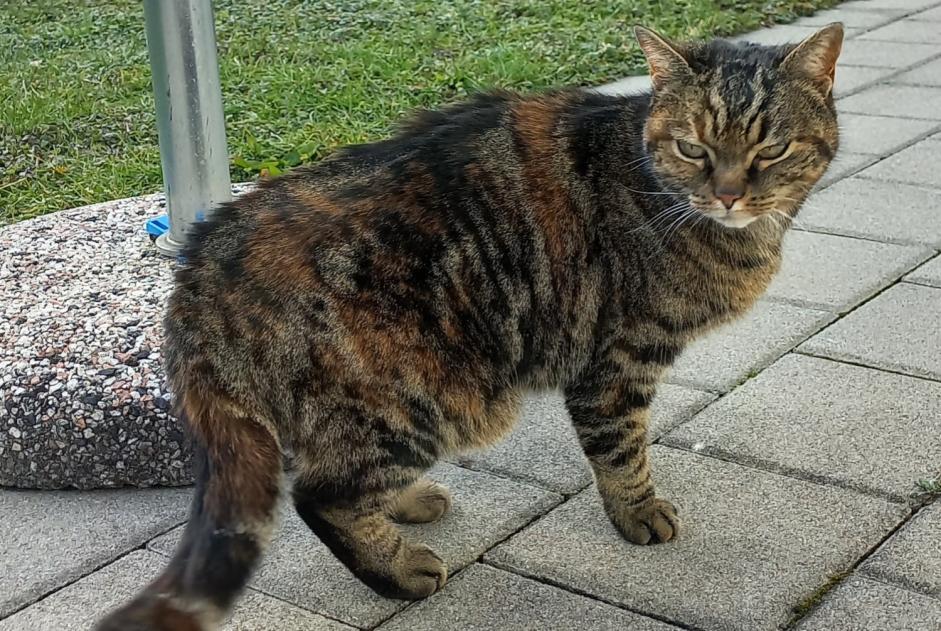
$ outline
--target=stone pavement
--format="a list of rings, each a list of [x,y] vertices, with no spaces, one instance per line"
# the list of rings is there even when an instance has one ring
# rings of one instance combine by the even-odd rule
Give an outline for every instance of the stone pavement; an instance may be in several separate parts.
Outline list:
[[[844,21],[849,34],[836,83],[846,150],[801,214],[800,229],[788,236],[785,268],[765,299],[746,319],[697,344],[677,365],[655,405],[653,460],[660,493],[677,503],[686,528],[677,542],[643,548],[624,543],[604,516],[558,396],[530,400],[518,429],[503,446],[436,468],[433,475],[452,487],[455,509],[440,523],[405,530],[439,549],[453,573],[443,592],[417,604],[379,598],[356,581],[287,509],[275,545],[227,626],[228,630],[618,629],[649,630],[941,631],[941,504],[919,489],[941,474],[941,39],[941,0],[856,0],[794,23],[745,36],[765,43],[796,40],[829,21]],[[186,514],[188,489],[81,492],[0,492],[0,631],[62,631],[88,628],[91,621],[138,589],[165,564]],[[605,89],[632,89],[646,82],[636,77]]]

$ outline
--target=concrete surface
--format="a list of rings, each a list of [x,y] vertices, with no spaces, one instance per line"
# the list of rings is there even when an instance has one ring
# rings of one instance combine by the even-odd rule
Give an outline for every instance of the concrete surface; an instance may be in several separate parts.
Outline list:
[[[895,587],[859,577],[852,577],[829,594],[820,607],[798,625],[797,631],[941,631],[941,601],[926,597]]]
[[[883,495],[904,502],[915,488],[915,481],[941,473],[941,383],[806,356],[788,355],[664,438],[665,443],[800,477]]]
[[[653,469],[659,495],[675,503],[685,527],[680,538],[665,545],[636,546],[626,542],[606,519],[593,486],[486,555],[485,561],[645,613],[654,613],[666,619],[699,628],[751,631],[775,630],[789,619],[791,607],[823,582],[828,575],[848,567],[906,513],[903,506],[834,487],[818,485],[664,447],[654,447]]]
[[[936,503],[923,509],[907,524],[897,532],[872,556],[861,567],[861,572],[884,582],[891,583],[932,596],[941,597],[941,504]]]
[[[808,308],[842,313],[868,298],[932,255],[934,251],[923,247],[898,245],[809,232],[793,231],[785,237],[782,268],[767,291],[767,297]]]
[[[931,286],[941,288],[941,257],[935,257],[906,276],[905,280],[912,282]]]
[[[888,186],[882,181],[852,177],[838,182],[810,198],[798,215],[798,229],[844,235],[884,242],[925,245],[936,249],[941,247],[941,189],[897,183]]]
[[[800,351],[934,379],[941,379],[941,316],[941,289],[913,284],[902,283],[892,287],[798,347]]]
[[[593,631],[669,631],[677,628],[622,609],[511,573],[485,565],[475,564],[462,572],[439,593],[409,609],[380,627],[381,631],[440,631],[445,620],[446,628],[480,631],[531,631],[535,629],[589,629]]]
[[[668,379],[671,382],[717,392],[727,391],[767,366],[836,317],[830,313],[761,300],[745,317],[694,342],[677,361]]]

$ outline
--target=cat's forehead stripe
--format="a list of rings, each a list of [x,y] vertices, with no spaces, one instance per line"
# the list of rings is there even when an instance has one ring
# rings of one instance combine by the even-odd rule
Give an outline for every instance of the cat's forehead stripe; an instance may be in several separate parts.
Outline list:
[[[727,118],[727,109],[725,104],[719,91],[719,87],[715,84],[707,91],[708,101],[707,107],[713,115],[717,131],[722,129],[726,126]]]
[[[756,109],[754,118],[746,128],[747,139],[750,143],[755,144],[762,142],[767,134],[766,118],[761,109]]]
[[[747,112],[744,113],[741,120],[745,121],[742,127],[745,137],[750,143],[756,143],[763,139],[767,132],[767,104],[768,96],[761,86],[755,93],[755,98],[752,105]]]
[[[688,120],[689,124],[695,129],[697,137],[702,141],[711,136],[713,128],[713,122],[708,110],[706,110],[703,116],[698,117],[691,114]]]
[[[704,141],[716,141],[723,136],[738,136],[752,144],[759,142],[766,136],[768,124],[768,110],[772,96],[767,74],[764,69],[759,67],[747,76],[730,74],[726,70],[717,70],[711,78],[709,87],[704,90],[704,96],[699,114],[691,120],[690,124]]]

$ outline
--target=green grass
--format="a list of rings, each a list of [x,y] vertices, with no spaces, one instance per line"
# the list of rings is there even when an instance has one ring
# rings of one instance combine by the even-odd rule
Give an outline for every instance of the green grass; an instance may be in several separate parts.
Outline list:
[[[915,489],[910,496],[917,501],[923,503],[928,503],[938,498],[941,498],[941,474],[937,478],[918,479],[915,484]]]
[[[797,622],[805,617],[822,601],[824,597],[850,575],[851,570],[844,570],[830,575],[825,582],[813,592],[796,605],[792,610],[792,616],[786,627],[793,628]]]
[[[836,0],[332,0],[305,2],[286,0],[214,0],[229,148],[234,182],[324,155],[336,146],[381,138],[405,112],[419,106],[436,106],[478,89],[501,87],[527,90],[549,86],[598,84],[644,70],[629,27],[638,21],[673,36],[704,37],[737,33],[836,4]],[[161,180],[142,7],[138,0],[39,0],[0,4],[0,224],[74,206],[160,190]]]

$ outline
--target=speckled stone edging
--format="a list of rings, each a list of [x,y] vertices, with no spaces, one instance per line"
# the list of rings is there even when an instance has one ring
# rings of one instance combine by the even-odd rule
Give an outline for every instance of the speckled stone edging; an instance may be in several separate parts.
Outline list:
[[[28,488],[91,488],[124,486],[181,485],[191,482],[190,455],[181,425],[168,412],[171,404],[160,362],[163,308],[172,284],[173,262],[158,255],[143,230],[145,220],[162,212],[162,195],[107,202],[48,215],[0,228],[0,485]]]

